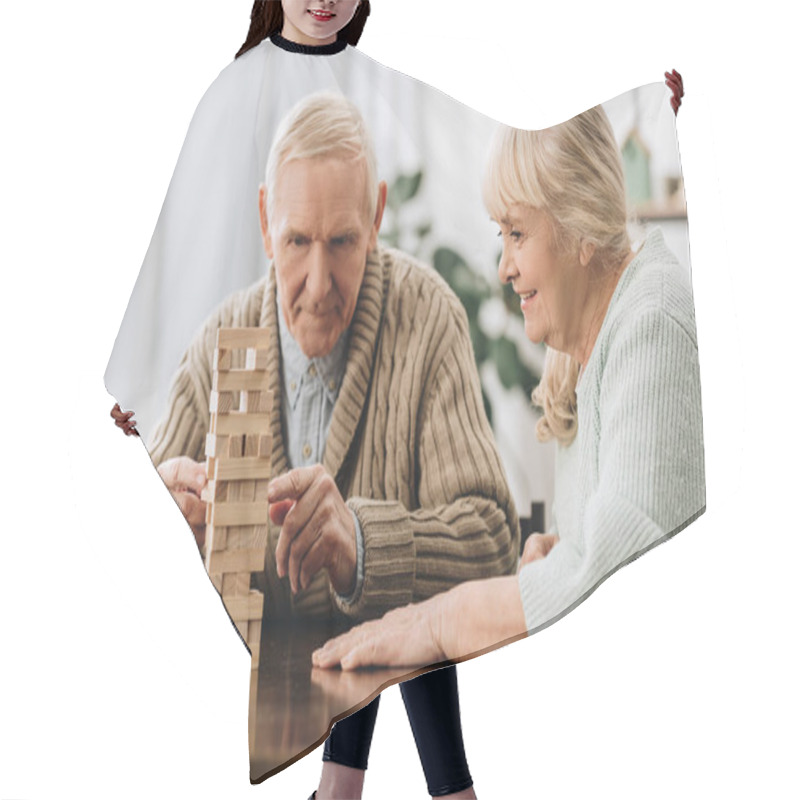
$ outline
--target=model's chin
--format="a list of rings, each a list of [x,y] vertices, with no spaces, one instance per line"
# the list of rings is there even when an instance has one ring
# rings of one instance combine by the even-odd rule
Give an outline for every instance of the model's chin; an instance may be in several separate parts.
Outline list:
[[[330,325],[326,327],[320,326],[320,330],[316,331],[306,331],[296,338],[304,354],[308,358],[323,358],[330,354],[339,339],[342,331]]]

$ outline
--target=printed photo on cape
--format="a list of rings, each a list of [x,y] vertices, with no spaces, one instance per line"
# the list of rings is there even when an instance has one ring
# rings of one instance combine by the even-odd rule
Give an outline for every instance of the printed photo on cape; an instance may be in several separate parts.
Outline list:
[[[483,198],[484,173],[498,123],[419,82],[386,68],[352,48],[323,59],[288,53],[268,39],[225,69],[198,105],[106,372],[106,386],[123,408],[133,409],[155,467],[181,457],[202,465],[206,481],[196,497],[203,506],[202,563],[253,660],[250,691],[250,780],[262,781],[319,745],[335,720],[362,706],[385,687],[427,667],[471,657],[471,652],[426,664],[346,670],[313,667],[312,652],[352,626],[438,595],[465,582],[516,573],[528,536],[558,529],[563,536],[552,556],[526,570],[537,575],[536,591],[521,584],[527,631],[539,630],[569,611],[613,571],[686,525],[705,509],[701,426],[686,433],[699,451],[700,472],[689,477],[666,529],[648,520],[623,546],[588,554],[566,542],[556,510],[571,490],[556,487],[558,443],[537,441],[538,410],[530,399],[544,372],[546,348],[527,339],[519,297],[497,277],[502,245]],[[376,152],[377,178],[387,186],[376,246],[367,256],[351,325],[340,339],[339,364],[301,352],[287,367],[287,341],[297,333],[284,313],[280,263],[267,257],[259,198],[270,149],[296,107],[326,94],[349,98],[363,119]],[[631,242],[636,252],[669,253],[691,300],[688,234],[674,119],[666,86],[655,82],[601,104],[613,130],[624,170]],[[360,528],[359,572],[353,592],[333,586],[330,572],[318,569],[299,590],[275,563],[281,525],[267,519],[268,482],[294,468],[320,465],[333,480]],[[328,435],[301,441],[280,411],[284,404],[297,404],[303,385],[317,380],[331,407]],[[699,409],[696,351],[680,369]],[[617,506],[595,512],[614,516]],[[693,335],[693,310],[685,317]]]

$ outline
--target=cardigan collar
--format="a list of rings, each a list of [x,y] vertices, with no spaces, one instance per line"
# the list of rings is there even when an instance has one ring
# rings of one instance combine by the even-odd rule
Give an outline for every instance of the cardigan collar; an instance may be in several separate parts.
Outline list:
[[[340,473],[357,434],[360,421],[364,413],[373,371],[373,366],[383,315],[386,279],[382,251],[378,248],[369,253],[353,319],[348,330],[349,338],[344,376],[333,412],[322,464],[339,484]],[[264,295],[259,325],[270,331],[269,353],[267,361],[270,389],[273,393],[273,407],[271,423],[273,468],[277,476],[289,470],[282,424],[281,402],[282,368],[275,272],[274,265],[270,269],[267,290]]]

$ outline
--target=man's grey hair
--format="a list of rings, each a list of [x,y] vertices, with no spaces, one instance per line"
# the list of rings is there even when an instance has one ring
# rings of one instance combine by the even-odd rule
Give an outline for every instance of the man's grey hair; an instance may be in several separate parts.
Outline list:
[[[377,163],[371,139],[362,115],[356,106],[342,95],[332,92],[320,92],[311,95],[296,104],[283,119],[278,128],[268,157],[265,176],[268,215],[272,217],[279,173],[282,167],[292,161],[319,158],[337,158],[356,161],[363,158],[366,169],[366,208],[370,222],[376,213],[378,194]]]

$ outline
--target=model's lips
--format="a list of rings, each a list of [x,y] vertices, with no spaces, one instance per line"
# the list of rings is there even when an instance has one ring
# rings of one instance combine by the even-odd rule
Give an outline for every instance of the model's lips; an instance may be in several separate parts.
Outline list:
[[[329,21],[336,16],[334,13],[326,11],[310,9],[308,12],[314,18],[320,21]]]

